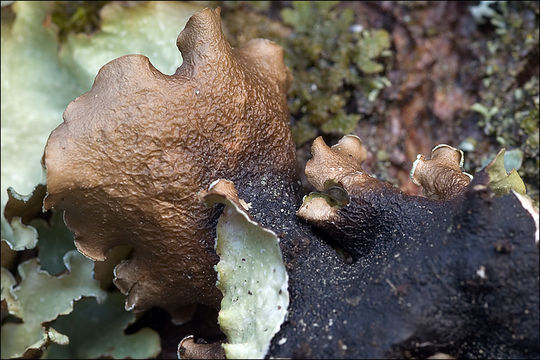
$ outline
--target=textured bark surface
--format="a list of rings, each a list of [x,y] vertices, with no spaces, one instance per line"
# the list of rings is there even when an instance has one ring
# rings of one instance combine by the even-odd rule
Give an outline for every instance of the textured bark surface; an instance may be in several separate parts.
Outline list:
[[[206,9],[193,15],[178,38],[177,45],[185,60],[173,76],[164,75],[154,68],[146,57],[138,55],[125,56],[109,62],[100,70],[90,91],[69,104],[64,114],[64,122],[50,135],[44,156],[48,187],[45,207],[66,211],[66,222],[76,235],[76,245],[82,253],[95,260],[104,260],[107,250],[118,245],[128,245],[134,248],[131,258],[116,267],[116,285],[127,295],[126,307],[144,310],[152,306],[162,306],[180,321],[184,318],[181,306],[200,303],[217,306],[220,298],[213,266],[218,260],[212,248],[217,211],[206,208],[196,194],[218,178],[228,178],[239,184],[266,177],[270,180],[294,181],[295,151],[288,126],[289,121],[285,94],[291,79],[283,61],[282,49],[270,41],[257,39],[238,49],[231,48],[221,32],[219,10]]]

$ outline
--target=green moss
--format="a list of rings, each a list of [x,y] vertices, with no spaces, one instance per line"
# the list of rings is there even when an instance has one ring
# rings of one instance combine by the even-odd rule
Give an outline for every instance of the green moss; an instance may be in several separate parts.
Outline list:
[[[354,15],[351,9],[336,9],[337,2],[293,2],[292,7],[283,9],[281,15],[284,23],[292,28],[292,34],[280,43],[285,49],[285,60],[288,67],[292,70],[295,80],[289,93],[289,108],[296,122],[293,126],[293,134],[296,144],[300,145],[312,139],[320,133],[335,134],[352,133],[363,114],[357,110],[356,102],[364,100],[373,102],[383,87],[390,83],[379,74],[386,68],[379,59],[390,55],[390,41],[388,33],[384,30],[366,30],[350,29],[354,22]]]
[[[62,44],[66,40],[69,33],[79,33],[84,32],[89,34],[100,28],[100,17],[99,13],[102,7],[110,1],[55,1],[53,7],[51,17],[52,22],[58,27],[58,34],[59,40]]]
[[[537,2],[499,2],[490,4],[488,12],[484,11],[477,21],[494,33],[487,42],[483,38],[475,45],[487,55],[481,59],[480,69],[483,73],[482,85],[479,102],[471,109],[481,114],[478,124],[483,128],[484,133],[492,139],[495,146],[503,146],[509,149],[519,149],[523,154],[523,163],[518,172],[527,185],[529,195],[538,203],[539,162],[538,158],[539,144],[539,78],[536,69],[538,65],[539,27],[539,6]]]

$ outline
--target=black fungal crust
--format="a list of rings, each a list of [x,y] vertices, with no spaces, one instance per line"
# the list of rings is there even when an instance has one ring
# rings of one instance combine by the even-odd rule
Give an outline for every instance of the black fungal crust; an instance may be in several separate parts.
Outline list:
[[[341,211],[344,221],[359,222],[357,237],[351,225],[343,234],[342,244],[355,254],[356,261],[350,266],[305,223],[296,218],[295,213],[300,204],[298,184],[262,179],[267,183],[265,187],[255,184],[238,188],[240,197],[251,203],[250,213],[255,220],[278,234],[289,278],[290,307],[287,319],[273,339],[267,357],[321,358],[426,357],[441,352],[457,357],[479,358],[502,357],[537,358],[539,354],[539,317],[538,248],[534,239],[535,226],[532,218],[513,194],[497,197],[486,187],[487,175],[478,174],[463,196],[444,202],[405,196],[386,186],[376,192],[362,191],[351,195],[350,207]],[[498,252],[501,243],[510,244],[511,252]],[[364,245],[356,246],[352,243],[355,238]]]

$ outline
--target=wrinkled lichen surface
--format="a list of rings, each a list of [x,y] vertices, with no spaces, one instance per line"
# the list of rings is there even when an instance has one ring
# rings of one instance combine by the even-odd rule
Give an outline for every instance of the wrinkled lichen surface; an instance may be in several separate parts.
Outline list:
[[[115,268],[115,283],[127,296],[126,309],[145,310],[153,306],[160,306],[170,311],[179,323],[188,319],[184,306],[201,303],[217,306],[221,296],[215,286],[213,239],[216,211],[206,208],[196,195],[218,177],[225,177],[243,184],[267,175],[272,182],[294,179],[294,145],[289,131],[285,94],[291,78],[283,63],[281,47],[267,40],[254,40],[237,49],[230,48],[221,31],[219,10],[206,9],[192,16],[178,37],[177,45],[185,60],[173,76],[164,75],[152,66],[147,57],[136,55],[125,56],[108,63],[99,72],[90,91],[69,104],[63,116],[65,121],[50,135],[44,156],[48,191],[44,207],[65,211],[66,224],[75,232],[77,248],[92,259],[102,261],[109,249],[123,244],[133,247],[132,255]]]

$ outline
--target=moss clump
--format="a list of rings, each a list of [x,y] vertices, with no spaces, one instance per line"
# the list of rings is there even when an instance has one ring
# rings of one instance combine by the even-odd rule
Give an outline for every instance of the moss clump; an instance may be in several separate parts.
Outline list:
[[[292,34],[281,43],[285,50],[285,62],[292,71],[295,79],[289,94],[290,102],[290,110],[296,121],[293,127],[293,136],[298,146],[317,136],[319,132],[334,134],[343,134],[353,132],[359,120],[372,111],[373,103],[382,88],[389,85],[389,81],[381,75],[385,67],[378,59],[391,54],[389,34],[384,30],[365,30],[359,25],[354,25],[354,14],[351,9],[335,9],[337,2],[293,2],[292,8],[286,8],[281,11],[283,22],[292,28]]]
[[[485,58],[480,62],[483,73],[482,86],[480,90],[480,100],[471,109],[481,114],[479,123],[485,134],[489,136],[500,146],[508,148],[519,148],[523,153],[523,165],[517,170],[527,184],[528,192],[538,203],[539,161],[538,157],[539,145],[539,79],[538,75],[539,19],[539,2],[498,2],[490,5],[490,11],[484,11],[482,18],[477,19],[480,23],[484,22],[490,31],[495,31],[496,36],[487,41],[481,39],[476,46],[484,47]]]
[[[266,38],[278,42],[284,39],[292,32],[280,22],[272,19],[259,12],[268,9],[262,8],[264,4],[257,2],[231,1],[212,2],[215,7],[220,7],[222,12],[223,30],[227,39],[233,47],[238,47],[255,38]]]
[[[58,28],[58,35],[60,43],[63,43],[66,39],[68,34],[72,32],[77,33],[83,32],[87,33],[91,33],[100,27],[100,17],[99,12],[103,6],[107,4],[110,1],[56,1],[53,6],[51,16],[51,20]]]

